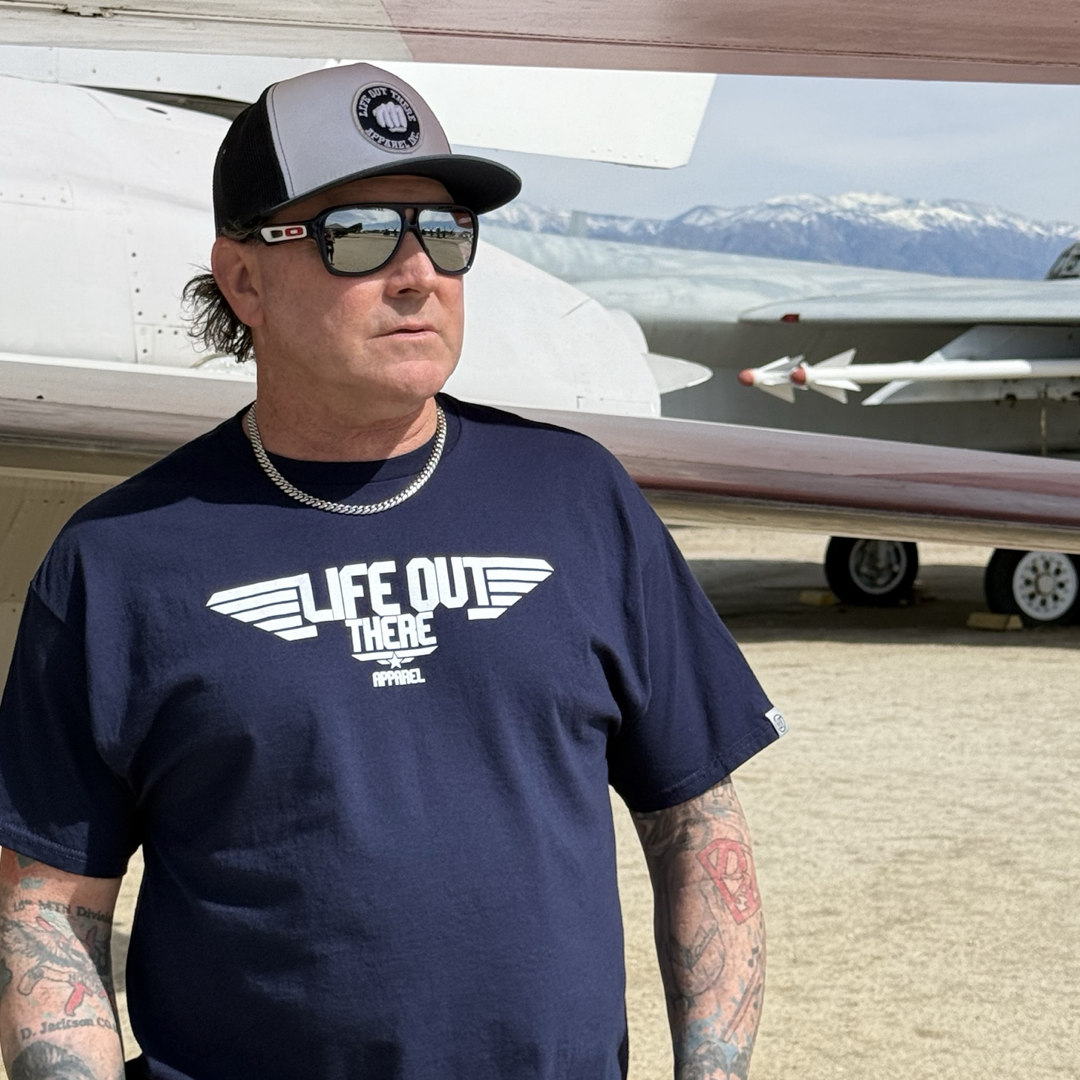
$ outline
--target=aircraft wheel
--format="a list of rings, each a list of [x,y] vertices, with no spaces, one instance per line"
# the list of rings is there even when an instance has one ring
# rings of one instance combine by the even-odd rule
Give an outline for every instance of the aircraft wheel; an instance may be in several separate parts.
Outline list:
[[[1016,614],[1029,626],[1062,624],[1074,621],[1080,611],[1080,561],[1077,557],[1055,552],[1039,552],[998,549],[994,551],[985,573],[984,586],[987,603],[992,612]]]
[[[908,542],[832,537],[828,545],[825,562],[825,573],[830,589],[844,603],[863,606],[895,606],[909,599],[918,570],[918,556],[916,544]]]

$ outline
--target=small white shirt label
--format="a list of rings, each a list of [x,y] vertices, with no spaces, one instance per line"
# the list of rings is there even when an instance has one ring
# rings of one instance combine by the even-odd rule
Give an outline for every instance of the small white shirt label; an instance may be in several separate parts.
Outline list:
[[[788,732],[788,725],[782,713],[778,709],[774,708],[765,713],[766,718],[769,720],[779,735],[782,736]]]

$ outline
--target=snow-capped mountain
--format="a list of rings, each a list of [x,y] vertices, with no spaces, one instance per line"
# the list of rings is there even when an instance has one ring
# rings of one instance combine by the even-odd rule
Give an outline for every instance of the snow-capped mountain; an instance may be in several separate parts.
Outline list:
[[[836,196],[799,195],[776,197],[755,205],[730,209],[702,204],[668,220],[551,211],[518,201],[485,217],[493,223],[517,229],[680,248],[708,250],[851,265],[977,277],[1042,278],[1060,251],[1080,238],[1080,226],[1071,223],[1034,221],[996,207],[958,200],[914,200],[880,194],[852,193]]]

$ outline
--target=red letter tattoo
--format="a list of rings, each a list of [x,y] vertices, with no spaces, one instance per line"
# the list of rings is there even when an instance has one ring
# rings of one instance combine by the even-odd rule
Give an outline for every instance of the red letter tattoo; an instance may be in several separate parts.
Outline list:
[[[743,923],[760,909],[761,903],[749,849],[737,841],[726,839],[715,839],[696,856],[716,885],[729,911],[737,923]]]

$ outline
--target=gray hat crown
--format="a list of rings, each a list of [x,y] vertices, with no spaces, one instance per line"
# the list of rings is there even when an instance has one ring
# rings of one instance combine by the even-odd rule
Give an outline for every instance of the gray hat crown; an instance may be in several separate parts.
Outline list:
[[[215,167],[214,202],[218,229],[246,227],[293,203],[339,184],[370,176],[401,174],[427,176],[441,181],[454,199],[481,214],[511,200],[521,188],[518,175],[498,162],[453,153],[443,128],[425,100],[403,79],[366,63],[321,69],[270,85],[257,102],[239,115],[225,136]]]

